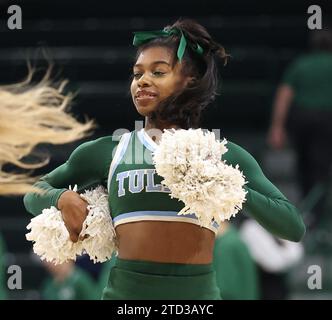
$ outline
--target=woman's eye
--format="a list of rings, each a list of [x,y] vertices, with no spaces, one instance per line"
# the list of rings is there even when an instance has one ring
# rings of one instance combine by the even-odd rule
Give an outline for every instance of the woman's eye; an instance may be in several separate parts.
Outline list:
[[[136,80],[140,78],[142,75],[143,74],[139,72],[135,72],[134,71],[133,76]]]
[[[164,75],[165,73],[166,72],[159,71],[155,71],[154,70],[153,75],[160,76]]]

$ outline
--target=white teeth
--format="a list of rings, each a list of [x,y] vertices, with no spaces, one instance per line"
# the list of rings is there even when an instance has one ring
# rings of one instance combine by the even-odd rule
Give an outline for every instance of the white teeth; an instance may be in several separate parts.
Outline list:
[[[137,96],[140,98],[143,97],[154,97],[154,95],[150,94],[142,94]]]
[[[153,93],[145,92],[141,92],[137,94],[137,97],[154,97],[157,96]]]

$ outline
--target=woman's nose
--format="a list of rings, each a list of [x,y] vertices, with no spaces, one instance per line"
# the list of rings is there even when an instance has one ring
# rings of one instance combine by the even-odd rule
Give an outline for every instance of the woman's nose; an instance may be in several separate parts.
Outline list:
[[[150,86],[151,82],[150,81],[147,77],[146,75],[142,75],[139,80],[138,82],[138,86],[141,87],[143,87]]]

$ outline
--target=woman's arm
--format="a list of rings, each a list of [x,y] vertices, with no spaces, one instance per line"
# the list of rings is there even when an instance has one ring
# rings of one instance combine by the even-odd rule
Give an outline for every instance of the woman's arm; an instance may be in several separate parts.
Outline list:
[[[282,84],[278,89],[276,94],[275,101],[273,107],[273,113],[271,123],[268,134],[267,141],[270,146],[276,149],[280,149],[284,147],[286,140],[286,131],[285,126],[288,114],[292,101],[294,94],[293,88],[286,84]]]
[[[246,197],[247,199],[243,207],[250,213],[252,217],[266,229],[273,234],[284,239],[297,242],[301,240],[305,233],[305,226],[300,213],[294,205],[266,178],[256,160],[245,150],[236,144],[229,142],[227,146],[229,150],[224,157],[227,162],[233,165],[238,164],[245,177],[248,182],[245,186],[247,193]]]
[[[95,184],[102,182],[111,159],[113,148],[115,144],[110,137],[106,137],[90,142],[84,143],[75,150],[71,155],[68,161],[40,179],[35,185],[37,187],[46,191],[44,194],[30,193],[26,194],[24,198],[24,203],[26,210],[35,215],[40,214],[44,208],[48,208],[52,206],[58,207],[58,200],[63,193],[68,190],[69,185],[73,186],[77,184],[79,190],[81,190]]]

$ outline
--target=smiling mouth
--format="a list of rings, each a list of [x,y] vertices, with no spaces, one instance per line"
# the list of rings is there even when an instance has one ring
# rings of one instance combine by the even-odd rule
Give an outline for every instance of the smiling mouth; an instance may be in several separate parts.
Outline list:
[[[144,97],[148,96],[155,97],[156,95],[156,93],[147,91],[138,91],[140,92],[136,93],[135,97]]]
[[[157,94],[155,92],[147,90],[138,90],[135,95],[135,98],[140,99],[153,98],[157,96]]]
[[[138,102],[143,103],[143,104],[148,103],[156,99],[157,97],[158,96],[154,93],[146,92],[140,92],[135,96],[135,100]]]
[[[153,95],[146,94],[142,95],[136,96],[136,99],[139,100],[152,99],[156,98],[156,95]]]

